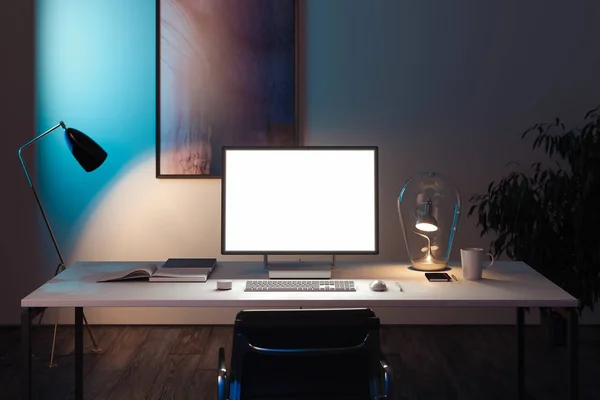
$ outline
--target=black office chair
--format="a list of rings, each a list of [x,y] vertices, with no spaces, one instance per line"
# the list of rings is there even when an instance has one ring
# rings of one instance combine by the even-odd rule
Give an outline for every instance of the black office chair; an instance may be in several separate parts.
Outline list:
[[[381,353],[379,341],[379,320],[370,309],[301,309],[295,310],[261,310],[241,311],[236,315],[230,373],[226,368],[224,349],[219,347],[218,382],[218,400],[279,399],[390,399],[391,372]]]

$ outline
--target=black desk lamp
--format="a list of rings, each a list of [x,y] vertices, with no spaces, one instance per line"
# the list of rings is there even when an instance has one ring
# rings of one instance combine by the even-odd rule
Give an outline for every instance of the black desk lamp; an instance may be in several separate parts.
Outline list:
[[[86,172],[90,172],[96,169],[104,162],[107,157],[107,153],[93,140],[83,133],[75,129],[66,127],[62,121],[50,129],[36,137],[19,148],[18,155],[28,181],[40,210],[46,226],[48,230],[54,246],[59,258],[59,263],[55,272],[55,276],[60,272],[66,269],[66,266],[55,237],[36,190],[31,179],[21,154],[24,149],[48,134],[60,127],[64,128],[66,142],[72,154]],[[49,366],[53,367],[55,344],[59,313],[59,308],[56,308],[52,348]],[[93,344],[93,351],[99,351],[98,347],[86,318],[84,314],[84,320],[89,334]],[[41,321],[43,317],[43,312],[39,320]]]

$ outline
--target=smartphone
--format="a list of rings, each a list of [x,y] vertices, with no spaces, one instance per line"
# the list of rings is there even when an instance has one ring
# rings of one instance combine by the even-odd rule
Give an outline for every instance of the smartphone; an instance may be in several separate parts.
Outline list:
[[[453,280],[452,279],[449,274],[445,273],[425,273],[425,277],[431,282],[450,282]]]

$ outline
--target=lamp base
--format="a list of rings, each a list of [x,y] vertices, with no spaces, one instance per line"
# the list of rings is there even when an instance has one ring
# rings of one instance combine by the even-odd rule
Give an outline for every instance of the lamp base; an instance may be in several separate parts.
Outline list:
[[[422,271],[441,271],[447,269],[447,261],[443,260],[436,259],[430,256],[414,260],[411,260],[411,265],[415,270]]]

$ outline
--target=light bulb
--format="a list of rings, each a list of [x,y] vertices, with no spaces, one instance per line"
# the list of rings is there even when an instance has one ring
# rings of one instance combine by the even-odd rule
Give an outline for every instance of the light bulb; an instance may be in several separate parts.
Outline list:
[[[425,232],[433,232],[438,230],[438,227],[435,225],[431,223],[425,222],[420,222],[415,225],[415,227],[418,229]]]

